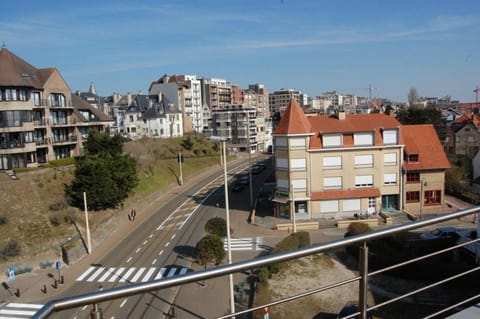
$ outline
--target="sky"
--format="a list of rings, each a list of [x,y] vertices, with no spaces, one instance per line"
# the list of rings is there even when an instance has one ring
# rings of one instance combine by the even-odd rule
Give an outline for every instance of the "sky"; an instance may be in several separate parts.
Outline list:
[[[448,97],[463,102],[475,102],[474,88],[480,84],[480,0],[405,0],[399,1],[377,0],[310,0],[216,0],[88,1],[26,0],[22,1],[2,1],[0,12],[0,39],[11,52],[38,68],[56,67],[72,91],[87,91],[93,81],[98,95],[105,96],[115,93],[148,93],[148,86],[163,75],[184,74],[223,79],[245,88],[254,83],[262,83],[271,92],[284,88],[295,89],[312,96],[334,90],[343,93],[386,98],[399,102],[408,102],[408,92],[413,86],[421,97]]]

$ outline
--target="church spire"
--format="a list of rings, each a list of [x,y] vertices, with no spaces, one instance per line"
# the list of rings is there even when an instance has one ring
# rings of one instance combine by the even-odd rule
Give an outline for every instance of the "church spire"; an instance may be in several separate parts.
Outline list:
[[[89,92],[90,94],[95,95],[96,95],[96,91],[94,86],[93,81],[90,83]]]

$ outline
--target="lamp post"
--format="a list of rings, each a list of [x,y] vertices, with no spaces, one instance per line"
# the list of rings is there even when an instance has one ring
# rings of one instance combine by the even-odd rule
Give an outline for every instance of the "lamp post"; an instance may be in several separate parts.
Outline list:
[[[88,213],[87,205],[86,192],[83,192],[84,205],[85,217],[85,221],[86,233],[88,250],[88,254],[91,254],[92,250],[91,239],[89,226]]]
[[[296,219],[295,204],[294,191],[294,187],[293,183],[290,184],[291,202],[291,206],[290,210],[292,215],[293,231],[293,233],[296,233]]]
[[[427,184],[426,178],[422,178],[421,181],[421,186],[420,203],[420,221],[422,218],[422,210],[424,203],[425,199],[424,192],[424,187],[428,185]]]
[[[226,152],[226,145],[225,138],[211,136],[210,139],[214,141],[221,141],[223,158],[224,178],[225,207],[226,215],[227,249],[227,260],[228,264],[232,264],[231,243],[230,225],[229,210],[228,183],[227,173]],[[230,305],[231,313],[235,312],[234,290],[233,283],[233,274],[229,274],[229,279],[230,301]]]
[[[249,129],[248,112],[247,114],[247,126],[246,124],[247,131],[248,149],[248,153],[249,163],[248,161],[249,169],[249,191],[250,209],[250,213],[252,212],[253,208],[253,202],[252,183],[252,176],[251,157],[251,151],[250,136]]]

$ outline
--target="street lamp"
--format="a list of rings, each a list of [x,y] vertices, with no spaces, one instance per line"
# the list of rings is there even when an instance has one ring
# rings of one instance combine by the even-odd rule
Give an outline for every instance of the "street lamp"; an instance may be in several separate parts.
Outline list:
[[[422,218],[422,210],[424,203],[425,199],[424,192],[424,187],[426,187],[428,185],[426,179],[427,178],[422,178],[421,181],[421,186],[420,203],[420,221]]]
[[[227,247],[227,260],[228,264],[232,264],[231,243],[230,227],[229,208],[228,185],[227,171],[226,154],[226,139],[221,137],[212,136],[209,138],[213,141],[220,141],[222,146],[223,161],[224,175],[224,182],[225,204],[226,217]],[[230,303],[231,313],[235,312],[234,290],[233,283],[233,274],[229,274]]]
[[[290,184],[291,202],[291,207],[290,209],[292,218],[293,228],[293,233],[296,233],[296,217],[295,206],[294,187],[293,183]]]
[[[248,114],[247,112],[247,116],[246,127],[247,131],[248,149],[248,153],[249,163],[248,161],[249,167],[249,192],[250,208],[249,212],[251,213],[253,209],[253,202],[252,183],[252,176],[251,157],[251,149],[249,127]]]

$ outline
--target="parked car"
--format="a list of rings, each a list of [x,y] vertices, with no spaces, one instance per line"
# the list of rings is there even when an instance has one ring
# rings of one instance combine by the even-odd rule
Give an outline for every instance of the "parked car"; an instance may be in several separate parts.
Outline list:
[[[247,175],[243,175],[245,176],[240,176],[238,179],[238,183],[245,185],[249,185],[249,176]]]
[[[231,188],[233,192],[241,192],[245,187],[245,185],[239,182],[237,182],[231,187],[233,188]]]
[[[444,227],[440,228],[437,228],[429,232],[421,234],[421,238],[424,239],[430,240],[435,239],[458,239],[459,235],[457,229],[453,227]]]
[[[259,174],[265,170],[266,168],[265,164],[257,164],[252,167],[252,174]]]

